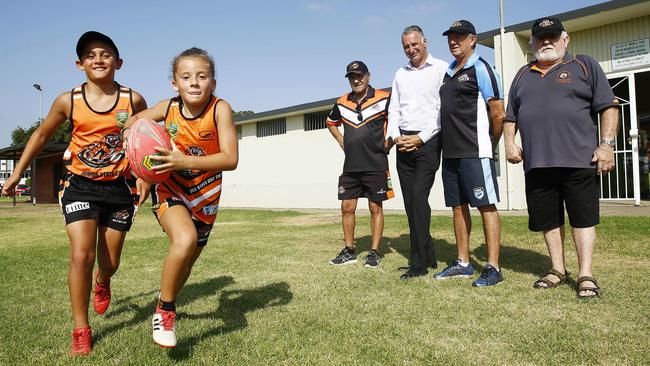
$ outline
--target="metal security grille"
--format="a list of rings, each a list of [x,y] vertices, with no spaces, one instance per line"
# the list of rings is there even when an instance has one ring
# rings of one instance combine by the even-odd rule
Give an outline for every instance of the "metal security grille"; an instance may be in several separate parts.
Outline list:
[[[635,175],[638,176],[637,169],[633,169],[638,163],[638,159],[634,155],[633,143],[637,143],[630,136],[630,131],[637,128],[635,120],[631,118],[631,111],[630,94],[630,76],[624,76],[609,79],[609,81],[613,92],[619,102],[620,108],[620,123],[616,140],[616,145],[614,149],[615,165],[615,169],[607,175],[600,176],[600,186],[601,194],[599,198],[609,200],[628,200],[635,199],[635,180]],[[598,137],[600,140],[600,122],[599,129]]]
[[[308,113],[304,115],[304,130],[307,131],[317,130],[326,128],[326,120],[328,111],[322,111],[320,112]]]
[[[286,118],[278,118],[270,120],[267,121],[257,122],[256,126],[257,128],[257,137],[263,137],[277,135],[286,134]]]

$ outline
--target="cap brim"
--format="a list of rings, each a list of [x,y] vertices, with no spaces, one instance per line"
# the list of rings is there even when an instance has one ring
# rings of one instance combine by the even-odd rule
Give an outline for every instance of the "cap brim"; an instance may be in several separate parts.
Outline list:
[[[449,34],[475,34],[468,30],[448,30],[442,33],[443,36],[447,36]]]
[[[534,34],[531,35],[534,37],[535,37],[547,35],[558,35],[562,34],[563,30],[542,30]]]
[[[365,73],[366,72],[358,71],[351,71],[345,74],[345,78],[347,78],[352,74],[364,75]]]

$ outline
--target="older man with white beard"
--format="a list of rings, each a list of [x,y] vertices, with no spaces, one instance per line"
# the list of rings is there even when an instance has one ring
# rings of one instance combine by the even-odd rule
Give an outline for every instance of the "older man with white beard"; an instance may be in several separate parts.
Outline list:
[[[518,70],[511,86],[504,127],[507,160],[515,165],[523,160],[530,230],[543,232],[552,266],[548,273],[534,282],[533,288],[544,289],[554,288],[566,282],[567,273],[564,262],[564,205],[567,212],[578,257],[579,271],[576,290],[578,298],[592,298],[600,295],[600,289],[592,273],[592,258],[596,237],[595,227],[599,222],[599,191],[597,174],[606,174],[614,168],[614,148],[619,119],[618,103],[611,90],[607,79],[600,65],[592,57],[567,53],[569,37],[559,19],[548,17],[535,20],[532,29],[531,47],[536,59]],[[522,147],[517,146],[514,139],[518,130],[521,135]],[[598,141],[598,116],[600,120],[601,137]]]

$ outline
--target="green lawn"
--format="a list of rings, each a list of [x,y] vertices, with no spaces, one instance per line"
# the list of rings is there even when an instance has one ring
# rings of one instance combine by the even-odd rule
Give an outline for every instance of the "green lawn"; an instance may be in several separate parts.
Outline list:
[[[363,269],[361,261],[357,266],[333,267],[326,263],[341,249],[342,237],[338,213],[307,214],[288,211],[254,211],[223,209],[209,243],[178,300],[177,334],[180,342],[175,350],[162,350],[152,343],[150,324],[167,240],[149,210],[142,209],[126,242],[120,269],[112,280],[113,302],[104,317],[91,313],[95,348],[90,358],[68,358],[72,325],[66,283],[69,247],[58,206],[21,204],[14,208],[6,201],[0,203],[0,345],[0,364],[59,364],[136,365],[183,364],[236,365],[261,364],[277,365],[332,364],[362,365],[461,364],[569,365],[580,364],[633,365],[650,363],[650,282],[650,218],[603,218],[599,227],[594,271],[604,290],[602,298],[589,301],[576,300],[573,284],[552,290],[534,290],[531,285],[550,266],[541,235],[527,232],[526,217],[503,217],[502,264],[505,282],[493,288],[474,289],[468,280],[434,281],[431,277],[401,282],[397,268],[406,264],[408,249],[407,223],[405,215],[388,215],[381,252],[383,259],[380,269]],[[431,231],[442,267],[455,258],[451,217],[438,215],[432,219]],[[480,220],[475,216],[472,249],[474,265],[482,266],[487,258]],[[363,253],[370,247],[368,216],[358,218],[358,247]],[[571,241],[567,254],[569,272],[578,270]]]

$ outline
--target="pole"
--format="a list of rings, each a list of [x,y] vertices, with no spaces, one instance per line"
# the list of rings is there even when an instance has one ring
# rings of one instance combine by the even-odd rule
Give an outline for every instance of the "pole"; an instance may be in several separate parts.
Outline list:
[[[42,99],[43,93],[42,88],[39,92],[39,127],[43,120],[42,115]]]
[[[503,0],[499,0],[499,15],[500,23],[499,46],[500,65],[501,85],[501,89],[504,94],[505,99],[505,92],[504,69],[504,63],[503,44],[505,31],[504,22],[504,7]],[[511,186],[509,170],[509,166],[507,160],[505,162],[506,188],[506,204],[508,210],[512,210],[511,200],[510,197],[511,191],[510,186]]]
[[[31,177],[30,197],[33,205],[37,204],[36,203],[36,194],[35,190],[36,186],[36,160],[35,158],[31,165],[31,172],[30,179]],[[38,84],[33,84],[33,86],[39,93],[39,115],[38,126],[42,125],[42,100],[43,92],[42,87]]]

